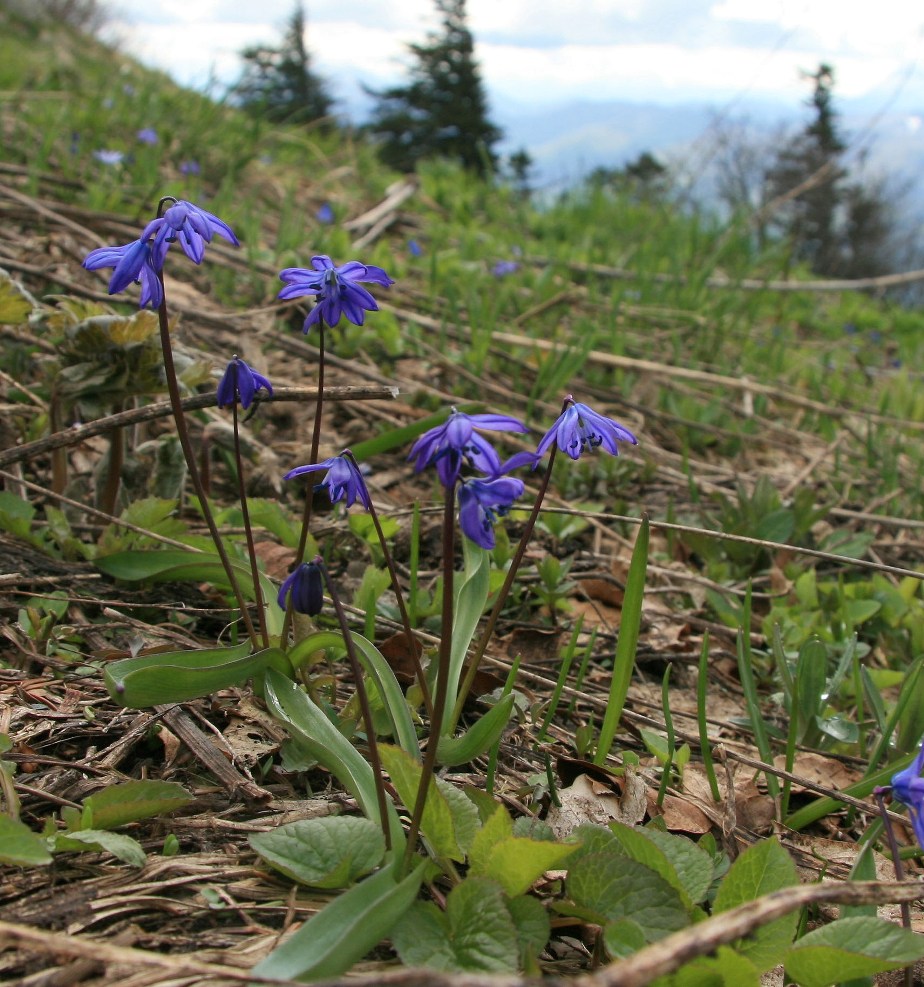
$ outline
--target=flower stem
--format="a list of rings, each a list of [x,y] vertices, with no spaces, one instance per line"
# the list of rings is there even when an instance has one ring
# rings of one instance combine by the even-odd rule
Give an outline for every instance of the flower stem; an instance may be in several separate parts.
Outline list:
[[[495,629],[499,616],[508,596],[530,540],[551,478],[557,447],[553,444],[545,473],[543,477],[532,509],[503,583],[482,633],[467,666],[452,714],[450,732],[454,730],[461,715],[482,659]]]
[[[239,430],[238,404],[236,400],[232,406],[233,437],[238,489],[255,597],[261,635],[264,648],[269,648],[269,639],[264,599],[260,582],[260,577],[245,487]]]
[[[455,486],[447,488],[444,509],[442,538],[443,586],[441,629],[436,686],[428,740],[422,767],[419,785],[411,820],[403,865],[404,873],[409,870],[416,844],[430,783],[434,773],[437,752],[448,691],[452,645],[455,524]]]
[[[375,506],[370,497],[368,510],[377,534],[396,597],[410,655],[421,692],[428,717],[433,718],[433,704],[418,653],[417,642],[412,631],[409,617],[394,561],[386,540]],[[346,450],[344,454],[359,471],[358,463],[350,450]]]
[[[317,323],[319,332],[319,361],[316,408],[309,461],[308,465],[314,465],[318,462],[323,405],[325,366],[325,321],[321,317]],[[313,495],[313,488],[309,485],[306,496],[298,545],[296,551],[296,564],[302,563],[307,544],[312,513]],[[281,637],[281,645],[285,649],[292,623],[294,610],[290,599],[286,609]]]
[[[172,352],[163,275],[158,272],[162,287],[163,299],[158,307],[158,316],[165,372],[171,406],[178,436],[194,491],[200,503],[202,513],[240,611],[244,626],[254,648],[260,645],[245,600],[213,516],[196,461],[183,408]]]
[[[322,559],[319,555],[315,560],[322,573],[339,622],[353,676],[366,734],[370,763],[375,779],[376,793],[382,828],[387,849],[391,849],[391,837],[387,807],[387,801],[371,709],[364,683],[363,672],[357,656],[345,613],[338,592]]]

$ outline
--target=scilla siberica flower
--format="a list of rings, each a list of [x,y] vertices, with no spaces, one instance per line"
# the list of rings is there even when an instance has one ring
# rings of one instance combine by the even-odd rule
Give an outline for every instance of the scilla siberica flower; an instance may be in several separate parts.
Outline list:
[[[523,494],[524,484],[520,479],[508,477],[497,477],[493,479],[476,478],[464,480],[459,486],[458,491],[460,527],[466,536],[481,547],[487,550],[494,549],[496,541],[493,525],[498,516],[503,516],[508,512],[513,501]]]
[[[198,265],[204,257],[205,245],[211,241],[213,235],[218,234],[235,246],[239,246],[239,241],[230,227],[215,215],[185,200],[180,200],[165,210],[157,230],[154,242],[154,249],[162,258],[166,253],[170,243],[178,241],[186,255]]]
[[[265,376],[254,370],[236,355],[228,364],[217,389],[217,403],[220,408],[229,407],[239,402],[243,410],[249,408],[257,392],[261,389],[266,389],[270,395],[274,394],[272,384]]]
[[[153,307],[159,307],[163,300],[163,290],[159,275],[160,265],[155,265],[155,256],[148,238],[144,235],[140,239],[122,246],[104,247],[91,251],[83,262],[84,269],[93,270],[108,267],[114,268],[108,287],[108,291],[110,295],[120,292],[133,282],[140,282],[142,289],[139,304],[142,308],[149,304]]]
[[[908,806],[910,818],[914,832],[919,844],[924,848],[924,775],[924,739],[922,739],[921,748],[917,756],[910,766],[896,773],[891,780],[892,796]]]
[[[317,303],[304,322],[303,328],[306,333],[322,319],[328,326],[335,326],[343,315],[349,321],[357,325],[363,325],[366,311],[378,311],[378,306],[374,297],[357,282],[375,283],[386,287],[395,283],[382,268],[351,261],[337,268],[327,255],[316,255],[311,262],[313,270],[297,268],[289,268],[280,272],[279,278],[287,284],[279,293],[278,298],[286,300],[307,295],[316,295]]]
[[[343,500],[348,508],[358,500],[368,511],[371,507],[370,497],[363,477],[353,460],[344,454],[313,464],[297,467],[285,474],[283,479],[287,480],[317,471],[327,471],[327,476],[319,486],[326,487],[332,504]]]
[[[435,463],[440,481],[447,488],[451,487],[459,477],[464,461],[482,473],[495,476],[503,471],[499,457],[493,446],[477,433],[475,428],[524,433],[529,429],[518,419],[504,415],[486,413],[470,415],[454,410],[445,423],[429,430],[419,437],[412,447],[408,459],[416,459],[415,471],[419,472],[429,464]]]
[[[543,437],[537,448],[537,454],[541,455],[554,443],[574,460],[578,459],[583,452],[594,450],[601,446],[611,454],[618,455],[617,440],[637,444],[637,438],[620,424],[599,414],[586,405],[575,401],[569,394],[567,400],[569,405]]]
[[[277,599],[280,609],[285,610],[290,599],[294,611],[312,616],[318,615],[323,607],[323,580],[321,570],[315,562],[301,564],[285,579],[280,588]]]

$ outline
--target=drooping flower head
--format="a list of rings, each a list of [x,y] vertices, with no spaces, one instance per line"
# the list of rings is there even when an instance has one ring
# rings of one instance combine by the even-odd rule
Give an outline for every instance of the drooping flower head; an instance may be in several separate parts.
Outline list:
[[[266,389],[271,396],[273,389],[271,382],[263,375],[256,371],[235,355],[228,364],[217,389],[217,403],[220,408],[229,407],[239,402],[244,411],[249,408],[258,390]]]
[[[149,145],[156,145],[158,142],[158,135],[156,130],[150,126],[139,130],[136,134],[137,141]]]
[[[568,406],[542,438],[537,448],[537,454],[541,455],[554,443],[573,460],[577,460],[584,451],[592,451],[600,447],[614,455],[618,455],[617,440],[637,444],[637,439],[629,430],[614,420],[601,415],[586,405],[575,401],[570,395],[567,399]]]
[[[895,774],[891,779],[892,795],[909,808],[909,814],[915,835],[920,845],[924,849],[924,739],[922,739],[920,751],[911,765]]]
[[[333,223],[335,219],[335,215],[332,207],[329,202],[324,202],[318,209],[316,213],[316,217],[319,222],[327,225]]]
[[[458,491],[460,528],[467,537],[486,550],[494,549],[496,543],[494,523],[498,517],[507,514],[513,501],[523,494],[524,484],[521,480],[510,477],[498,477],[493,479],[476,478],[464,480],[459,486]]]
[[[285,611],[290,598],[294,612],[315,616],[320,612],[323,606],[323,579],[320,567],[314,562],[301,564],[282,582],[277,598],[278,606]]]
[[[91,270],[110,267],[114,269],[107,288],[110,295],[120,292],[133,282],[140,282],[142,289],[139,304],[142,308],[149,304],[156,309],[163,301],[163,291],[155,256],[149,238],[144,237],[126,245],[100,248],[91,251],[83,261],[84,268]]]
[[[492,274],[499,279],[515,273],[519,270],[520,266],[518,262],[507,260],[496,261],[492,268]]]
[[[283,476],[285,480],[318,471],[327,471],[327,475],[319,486],[326,487],[331,503],[336,503],[342,500],[348,508],[358,500],[367,510],[371,509],[371,500],[363,476],[352,457],[345,453],[314,464],[305,465],[295,468]]]
[[[469,415],[454,409],[445,423],[427,431],[417,439],[412,447],[408,459],[416,459],[415,471],[419,472],[429,464],[435,463],[440,481],[447,489],[453,485],[459,477],[464,463],[489,476],[495,476],[502,471],[500,459],[495,449],[475,429],[483,429],[524,433],[528,431],[527,427],[519,420],[510,416],[487,413]]]
[[[211,242],[213,235],[218,234],[235,246],[239,246],[239,242],[232,229],[215,215],[185,200],[179,200],[165,210],[155,237],[154,249],[163,259],[170,243],[178,241],[185,254],[198,265],[204,257],[205,245]]]
[[[394,282],[382,268],[351,261],[339,267],[335,267],[329,256],[317,255],[311,259],[312,269],[290,268],[280,271],[279,278],[287,284],[279,293],[278,298],[285,300],[314,294],[318,302],[305,320],[303,328],[306,333],[322,319],[329,326],[335,326],[342,316],[356,325],[363,325],[366,311],[378,311],[378,306],[375,299],[359,282],[373,283],[388,287]]]

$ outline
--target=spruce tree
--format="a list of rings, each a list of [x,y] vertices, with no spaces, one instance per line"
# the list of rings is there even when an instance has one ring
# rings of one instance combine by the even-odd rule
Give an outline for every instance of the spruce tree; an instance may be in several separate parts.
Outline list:
[[[430,35],[425,44],[409,45],[414,60],[408,84],[373,93],[377,100],[369,130],[379,141],[379,151],[384,162],[400,171],[411,172],[422,159],[436,157],[452,159],[481,175],[493,172],[498,164],[493,147],[503,134],[488,118],[487,99],[474,53],[474,41],[467,24],[465,0],[434,0],[442,19],[441,31]]]
[[[279,46],[256,46],[245,49],[241,54],[245,64],[242,76],[232,91],[238,102],[249,111],[276,123],[310,123],[330,116],[332,101],[323,82],[312,72],[310,55],[305,44],[306,19],[302,3],[297,3]]]

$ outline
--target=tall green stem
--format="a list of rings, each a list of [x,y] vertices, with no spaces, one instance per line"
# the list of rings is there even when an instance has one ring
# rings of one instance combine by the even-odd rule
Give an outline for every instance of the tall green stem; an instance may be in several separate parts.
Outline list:
[[[448,691],[451,657],[454,595],[455,489],[454,485],[446,490],[442,532],[443,588],[441,628],[435,695],[426,752],[423,761],[419,785],[411,820],[403,865],[404,872],[408,872],[415,848],[431,779],[434,774],[438,744],[441,734],[443,717]]]

